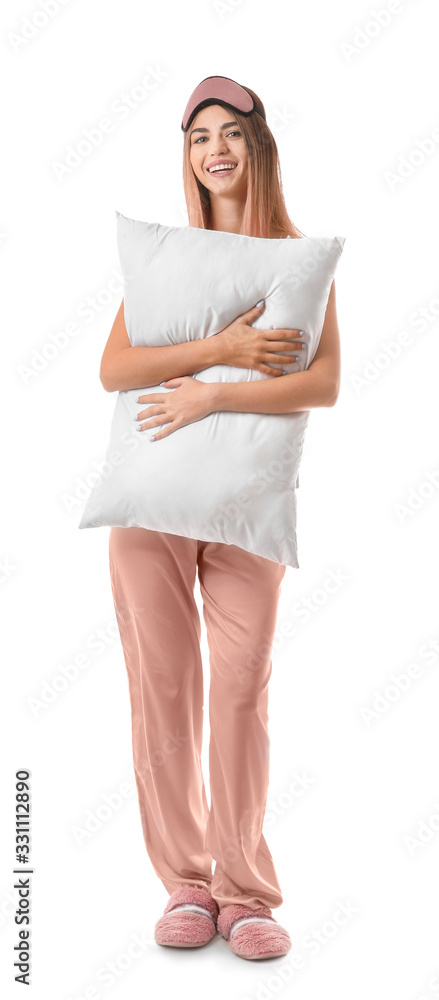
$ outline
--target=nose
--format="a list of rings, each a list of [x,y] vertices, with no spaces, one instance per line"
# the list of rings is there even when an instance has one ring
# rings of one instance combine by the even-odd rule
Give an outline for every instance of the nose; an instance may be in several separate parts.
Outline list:
[[[215,152],[213,155],[217,157],[220,156],[228,151],[228,146],[225,138],[220,133],[213,145]]]

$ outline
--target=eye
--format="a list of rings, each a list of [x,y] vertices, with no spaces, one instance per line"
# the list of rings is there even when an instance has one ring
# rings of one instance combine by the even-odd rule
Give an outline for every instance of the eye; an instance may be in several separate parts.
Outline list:
[[[207,139],[207,136],[201,136],[194,140],[193,145],[201,142],[201,140]],[[231,131],[226,134],[229,135],[236,135],[240,136],[241,132],[238,130],[231,130]]]

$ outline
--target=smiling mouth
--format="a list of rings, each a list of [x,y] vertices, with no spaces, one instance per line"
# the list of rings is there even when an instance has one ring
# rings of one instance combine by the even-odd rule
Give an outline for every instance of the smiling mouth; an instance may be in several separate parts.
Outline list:
[[[236,169],[237,163],[234,166],[223,169],[215,169],[211,170],[207,167],[207,172],[212,176],[225,176],[232,173]]]

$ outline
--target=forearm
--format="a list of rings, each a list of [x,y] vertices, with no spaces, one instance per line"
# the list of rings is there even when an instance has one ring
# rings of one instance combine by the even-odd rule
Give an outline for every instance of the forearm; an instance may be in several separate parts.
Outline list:
[[[216,364],[223,363],[219,334],[210,337],[163,347],[128,347],[114,355],[101,370],[100,375],[103,387],[108,391],[120,391],[158,385],[161,381],[198,372]]]
[[[328,407],[334,405],[339,391],[329,379],[310,366],[308,370],[295,372],[278,378],[269,378],[252,382],[219,382],[211,384],[213,412],[220,411],[255,412],[260,413],[290,413],[318,407]]]

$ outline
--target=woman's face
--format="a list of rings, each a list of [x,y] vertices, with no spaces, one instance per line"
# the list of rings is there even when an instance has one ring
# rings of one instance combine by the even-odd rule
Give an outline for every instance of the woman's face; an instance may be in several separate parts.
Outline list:
[[[244,138],[232,111],[220,105],[211,105],[200,110],[190,126],[190,159],[195,175],[213,196],[230,195],[244,200],[246,195],[248,161],[247,150]],[[209,167],[218,160],[233,164],[233,169],[226,172],[209,172]]]

